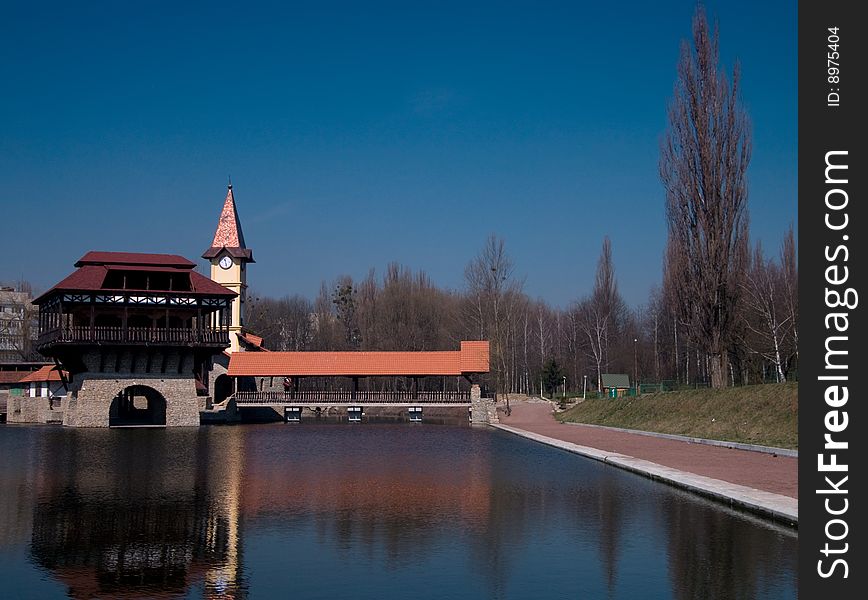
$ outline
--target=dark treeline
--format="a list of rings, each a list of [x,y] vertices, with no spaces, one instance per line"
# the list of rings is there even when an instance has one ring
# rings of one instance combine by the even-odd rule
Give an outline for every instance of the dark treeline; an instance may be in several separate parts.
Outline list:
[[[486,339],[491,342],[491,372],[487,384],[495,390],[531,394],[561,390],[565,380],[568,391],[597,390],[603,373],[628,373],[633,380],[693,386],[711,384],[712,357],[701,344],[694,343],[690,323],[680,314],[675,291],[663,285],[652,290],[646,303],[636,308],[628,307],[619,293],[610,239],[604,239],[592,290],[565,308],[553,307],[543,300],[528,297],[503,240],[491,235],[480,252],[465,268],[465,287],[459,292],[436,287],[425,274],[391,263],[380,277],[372,269],[361,282],[344,275],[328,285],[324,282],[315,300],[296,295],[277,299],[250,293],[246,327],[265,338],[268,349],[298,351],[329,350],[401,350],[424,351],[457,349],[460,340]],[[793,379],[798,355],[797,321],[798,317],[797,270],[792,228],[781,245],[780,256],[766,259],[759,245],[749,260],[741,284],[743,294],[733,343],[728,349],[728,386]],[[428,387],[442,383],[427,381]],[[458,383],[446,382],[450,389]]]

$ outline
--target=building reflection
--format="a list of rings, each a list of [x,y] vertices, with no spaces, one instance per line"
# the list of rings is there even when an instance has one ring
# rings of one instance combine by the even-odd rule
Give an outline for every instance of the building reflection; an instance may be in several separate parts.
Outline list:
[[[219,560],[210,562],[205,575],[205,589],[209,598],[241,598],[246,596],[243,580],[241,553],[242,549],[241,527],[244,448],[244,438],[238,427],[227,430],[219,455],[213,456],[206,455],[205,460],[209,467],[198,471],[208,479],[198,482],[198,489],[208,489],[217,508],[213,513],[218,516],[216,521],[211,520],[207,528],[210,547],[226,548]],[[200,435],[201,444],[207,449],[207,440],[214,438]],[[212,473],[219,467],[220,473]]]
[[[33,490],[31,552],[34,561],[66,586],[69,597],[76,598],[152,596],[172,597],[184,594],[192,584],[209,580],[211,572],[225,570],[236,555],[231,543],[237,542],[237,516],[231,502],[225,502],[227,480],[211,483],[208,440],[194,431],[143,430],[122,432],[92,430],[75,432],[57,431],[45,436],[42,455],[54,463],[50,468],[40,468]],[[234,598],[235,577],[222,589]]]
[[[39,471],[30,502],[19,497],[17,506],[33,505],[31,552],[36,563],[65,585],[71,598],[154,596],[171,597],[185,595],[194,585],[202,588],[207,598],[242,598],[247,595],[243,564],[243,533],[245,521],[274,518],[283,523],[297,522],[314,527],[320,537],[350,550],[356,543],[380,547],[393,564],[411,564],[425,555],[443,532],[440,526],[444,518],[473,529],[486,527],[491,497],[487,451],[475,451],[459,466],[434,455],[433,448],[422,447],[414,457],[376,447],[376,438],[364,437],[371,445],[342,448],[338,428],[331,430],[330,453],[304,448],[303,442],[290,457],[272,450],[268,437],[285,444],[287,431],[280,427],[227,427],[195,430],[67,431],[46,438],[45,456],[59,457],[64,466]]]

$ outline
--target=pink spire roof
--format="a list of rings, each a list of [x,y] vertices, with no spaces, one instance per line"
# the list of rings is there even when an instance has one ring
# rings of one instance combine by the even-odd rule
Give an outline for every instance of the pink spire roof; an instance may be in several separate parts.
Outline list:
[[[212,258],[220,253],[224,249],[232,256],[246,259],[253,263],[252,251],[246,248],[243,233],[238,215],[231,183],[230,182],[211,247],[203,253],[203,258]]]

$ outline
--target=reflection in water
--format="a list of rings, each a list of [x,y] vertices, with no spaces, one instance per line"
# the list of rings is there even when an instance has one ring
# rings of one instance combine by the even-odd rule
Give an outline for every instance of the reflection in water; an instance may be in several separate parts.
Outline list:
[[[549,597],[634,598],[795,597],[796,535],[644,479],[499,432],[468,427],[388,425],[351,426],[266,425],[172,430],[89,431],[42,427],[0,428],[0,453],[19,459],[1,463],[0,475],[0,576],[13,592],[81,598],[132,596],[242,598],[248,595],[290,597],[545,598]]]
[[[725,513],[709,513],[703,520],[697,520],[678,503],[667,504],[664,514],[670,538],[668,548],[670,576],[678,599],[723,597],[748,600],[767,597],[776,584],[781,572],[789,573],[795,578],[797,571],[797,557],[795,552],[781,544],[768,544],[766,531],[745,520],[733,522],[727,519]],[[748,572],[751,577],[738,577],[741,572]]]
[[[31,552],[35,561],[68,587],[68,595],[75,598],[112,597],[127,595],[182,595],[192,582],[205,579],[212,590],[231,593],[237,588],[233,568],[237,568],[239,455],[225,455],[223,463],[211,465],[210,438],[195,431],[146,430],[69,432],[65,430],[47,433],[41,451],[53,464],[40,474],[34,498]],[[228,436],[222,448],[228,449],[241,438]]]
[[[182,592],[187,588],[189,576],[202,572],[209,564],[223,559],[226,554],[226,536],[214,535],[218,528],[226,531],[225,519],[213,519],[213,512],[190,497],[191,505],[174,501],[128,502],[85,500],[72,491],[61,494],[50,502],[38,504],[34,517],[32,553],[39,565],[50,571],[69,586],[71,596],[84,598],[103,595],[117,596],[129,589],[139,592],[144,590]]]

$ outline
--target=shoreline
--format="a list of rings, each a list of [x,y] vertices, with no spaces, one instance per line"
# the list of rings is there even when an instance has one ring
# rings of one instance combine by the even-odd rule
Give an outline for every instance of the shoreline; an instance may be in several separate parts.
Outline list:
[[[798,499],[688,472],[616,452],[610,452],[558,439],[500,423],[491,425],[491,427],[566,451],[621,468],[644,476],[697,494],[770,519],[797,529],[798,525]]]

